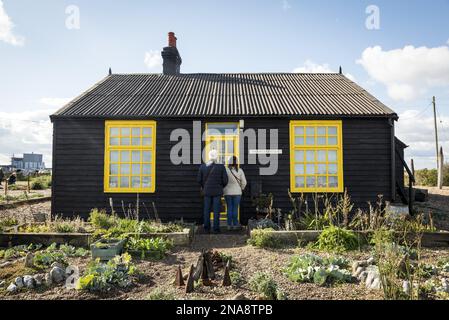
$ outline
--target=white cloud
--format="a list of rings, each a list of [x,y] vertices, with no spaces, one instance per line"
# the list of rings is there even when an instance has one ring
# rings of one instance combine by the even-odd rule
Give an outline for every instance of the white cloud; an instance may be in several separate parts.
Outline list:
[[[399,101],[411,101],[426,93],[430,89],[449,85],[449,47],[445,46],[432,48],[422,47],[406,46],[400,49],[385,51],[379,46],[366,48],[357,63],[362,65],[372,79],[385,85],[389,96],[393,99]]]
[[[10,44],[14,46],[23,46],[25,42],[25,41],[24,37],[17,35],[13,33],[14,25],[11,19],[6,12],[2,0],[0,0],[0,41]]]
[[[163,61],[161,56],[161,52],[159,51],[152,50],[150,51],[145,53],[144,63],[150,70],[153,69],[160,69],[162,65]]]
[[[409,146],[406,150],[407,163],[410,164],[410,159],[413,158],[417,169],[424,168],[436,168],[436,149],[434,131],[434,120],[432,115],[427,116],[416,110],[407,110],[399,115],[399,120],[396,126],[396,136]],[[439,142],[446,154],[449,152],[449,117],[442,116],[444,117],[437,119],[443,123],[438,122],[439,132]]]
[[[30,152],[40,153],[44,155],[44,160],[47,166],[51,166],[52,138],[52,126],[48,116],[56,111],[53,109],[41,110],[20,112],[0,112],[0,136],[2,137],[0,141],[0,164],[10,164],[10,157],[14,154],[19,155]]]
[[[58,98],[50,97],[40,98],[39,103],[40,103],[47,106],[54,107],[58,107],[58,108],[62,107],[72,100],[72,98]]]
[[[320,64],[316,63],[310,60],[306,60],[303,65],[303,66],[298,67],[293,70],[293,73],[336,73],[336,71],[332,70],[329,65],[328,63]],[[347,73],[343,74],[349,79],[352,81],[356,81],[355,77],[351,74]]]
[[[291,6],[288,0],[283,0],[282,3],[282,9],[285,11],[289,10],[290,8],[291,10]]]

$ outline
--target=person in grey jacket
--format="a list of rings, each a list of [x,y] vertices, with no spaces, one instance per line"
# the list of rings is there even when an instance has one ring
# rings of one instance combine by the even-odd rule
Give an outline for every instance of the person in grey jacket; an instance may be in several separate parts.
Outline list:
[[[224,194],[227,206],[227,218],[228,230],[233,230],[239,228],[238,214],[243,191],[246,188],[247,182],[244,172],[239,166],[238,160],[236,156],[230,158],[228,167],[226,169],[229,181],[227,185],[224,190]]]
[[[220,232],[220,225],[221,198],[223,195],[223,189],[228,183],[228,176],[226,172],[226,169],[223,164],[217,163],[218,157],[218,152],[212,149],[209,153],[209,162],[201,165],[198,173],[197,180],[201,187],[204,199],[204,213],[203,211],[204,228],[206,232],[210,232],[210,213],[212,208],[214,215],[214,221],[213,230],[216,234]]]

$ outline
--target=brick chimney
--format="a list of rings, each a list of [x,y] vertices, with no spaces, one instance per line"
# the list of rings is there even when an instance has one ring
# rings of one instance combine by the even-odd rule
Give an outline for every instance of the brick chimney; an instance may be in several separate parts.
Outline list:
[[[180,67],[182,63],[182,60],[177,48],[177,39],[174,32],[168,32],[168,46],[163,48],[163,50],[161,54],[163,59],[163,74],[170,75],[180,74]]]

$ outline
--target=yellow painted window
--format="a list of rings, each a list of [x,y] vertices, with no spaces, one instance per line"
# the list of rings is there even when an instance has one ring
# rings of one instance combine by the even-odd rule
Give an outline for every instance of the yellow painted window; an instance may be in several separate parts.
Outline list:
[[[217,150],[219,156],[218,163],[228,164],[229,160],[231,156],[239,156],[239,123],[206,123],[206,161],[208,161],[208,155],[210,150]]]
[[[291,121],[290,126],[290,156],[291,188],[292,192],[310,193],[319,192],[343,192],[344,188],[343,183],[342,130],[342,121]]]
[[[155,162],[156,122],[152,121],[106,121],[105,126],[105,157],[104,180],[104,191],[110,193],[151,193],[155,192]]]

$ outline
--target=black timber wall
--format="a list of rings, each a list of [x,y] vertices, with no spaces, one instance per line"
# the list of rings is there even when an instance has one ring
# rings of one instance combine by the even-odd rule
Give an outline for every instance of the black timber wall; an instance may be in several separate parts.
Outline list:
[[[107,194],[103,193],[104,137],[104,120],[80,120],[54,120],[53,173],[53,189],[52,212],[55,215],[86,217],[92,208],[105,208],[109,210],[109,198],[112,198],[117,212],[121,213],[121,202],[135,206],[136,194]],[[374,202],[381,193],[387,201],[391,196],[391,174],[392,170],[391,155],[391,129],[387,119],[380,118],[368,119],[359,119],[349,118],[343,120],[344,183],[356,207],[366,208],[368,201]],[[178,142],[170,142],[170,135],[173,129],[184,128],[192,134],[192,120],[169,120],[157,119],[156,194],[140,194],[140,201],[144,203],[152,216],[151,201],[155,201],[160,217],[164,220],[180,219],[201,221],[202,202],[196,180],[198,165],[173,165],[170,160],[170,149]],[[284,213],[291,209],[287,193],[290,186],[289,119],[259,118],[247,118],[245,122],[245,129],[279,129],[279,149],[283,149],[283,154],[279,156],[279,166],[277,174],[273,176],[259,176],[259,164],[246,164],[242,166],[245,171],[249,182],[261,181],[264,193],[273,193],[275,207],[281,208]],[[255,213],[247,192],[242,205],[242,220],[245,221]],[[141,204],[141,215],[146,216],[146,209]],[[223,121],[223,119],[207,119],[208,122]],[[245,159],[248,155],[248,148],[245,148]]]

